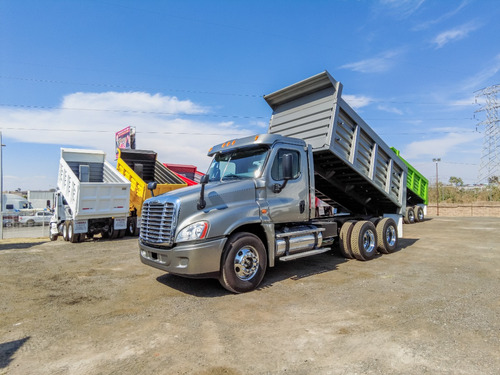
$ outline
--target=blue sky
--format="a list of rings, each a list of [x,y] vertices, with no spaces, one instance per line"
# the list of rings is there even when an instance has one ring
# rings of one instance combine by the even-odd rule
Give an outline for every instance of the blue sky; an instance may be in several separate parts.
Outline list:
[[[266,132],[271,112],[262,96],[326,70],[344,85],[343,95],[362,117],[390,146],[394,146],[433,183],[435,179],[435,165],[431,159],[440,157],[439,180],[446,183],[451,175],[461,177],[465,183],[477,183],[485,127],[477,125],[485,116],[475,98],[475,91],[500,82],[500,8],[497,1],[479,0],[280,1],[241,1],[23,0],[0,0],[0,128],[3,138],[3,168],[4,190],[38,190],[55,188],[61,147],[90,148],[106,151],[110,162],[114,162],[114,133],[127,126],[136,126],[137,148],[155,150],[162,162],[197,165],[204,172],[210,161],[206,154],[211,145],[240,136]]]

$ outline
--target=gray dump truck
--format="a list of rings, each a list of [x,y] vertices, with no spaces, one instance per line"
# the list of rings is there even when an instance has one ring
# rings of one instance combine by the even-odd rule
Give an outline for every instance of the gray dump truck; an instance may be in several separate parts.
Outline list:
[[[173,274],[189,277],[215,277],[229,291],[239,293],[253,290],[260,284],[268,267],[274,267],[278,261],[288,261],[327,252],[336,244],[345,257],[368,261],[380,253],[392,253],[397,247],[402,231],[402,218],[405,212],[407,167],[401,160],[341,97],[342,85],[325,72],[263,97],[273,110],[268,133],[225,142],[213,147],[207,154],[214,158],[200,184],[145,200],[143,207],[139,244],[141,262]],[[322,211],[317,209],[321,201]]]

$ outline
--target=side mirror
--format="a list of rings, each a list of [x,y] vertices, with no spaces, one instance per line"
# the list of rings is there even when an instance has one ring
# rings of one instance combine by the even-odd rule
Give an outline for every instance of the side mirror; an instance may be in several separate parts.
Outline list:
[[[154,197],[154,191],[157,187],[157,182],[156,182],[152,181],[154,182],[149,182],[147,186],[148,190],[152,191],[151,192],[152,197]]]
[[[287,184],[288,180],[294,179],[293,178],[293,155],[291,154],[285,154],[284,153],[282,162],[283,178],[284,181],[283,184],[274,184],[273,187],[273,192],[275,193],[279,193],[284,189]]]
[[[203,184],[207,184],[209,181],[209,176],[210,175],[206,174],[202,176],[200,180],[200,183]]]
[[[210,175],[206,174],[201,177],[200,182],[201,185],[200,194],[199,200],[197,204],[197,209],[200,210],[204,209],[206,206],[206,202],[204,198],[204,194],[205,186],[209,181],[209,176]]]
[[[285,181],[293,178],[293,158],[292,154],[284,154],[283,157],[282,165],[283,171],[283,178]]]

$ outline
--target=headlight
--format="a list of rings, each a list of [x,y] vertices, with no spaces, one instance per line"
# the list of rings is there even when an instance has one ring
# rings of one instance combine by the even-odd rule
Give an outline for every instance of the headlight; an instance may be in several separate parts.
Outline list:
[[[189,225],[181,230],[177,236],[176,242],[180,242],[196,240],[205,238],[208,231],[208,222],[202,221]]]

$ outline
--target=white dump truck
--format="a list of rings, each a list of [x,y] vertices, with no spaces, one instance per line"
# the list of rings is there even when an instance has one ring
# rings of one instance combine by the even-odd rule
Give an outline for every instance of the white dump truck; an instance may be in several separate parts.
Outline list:
[[[100,233],[104,238],[115,238],[124,236],[127,228],[127,219],[129,212],[130,182],[105,160],[106,154],[102,151],[94,150],[62,148],[58,174],[57,191],[55,197],[55,211],[50,223],[50,240],[56,240],[60,234],[66,241],[77,242]]]

